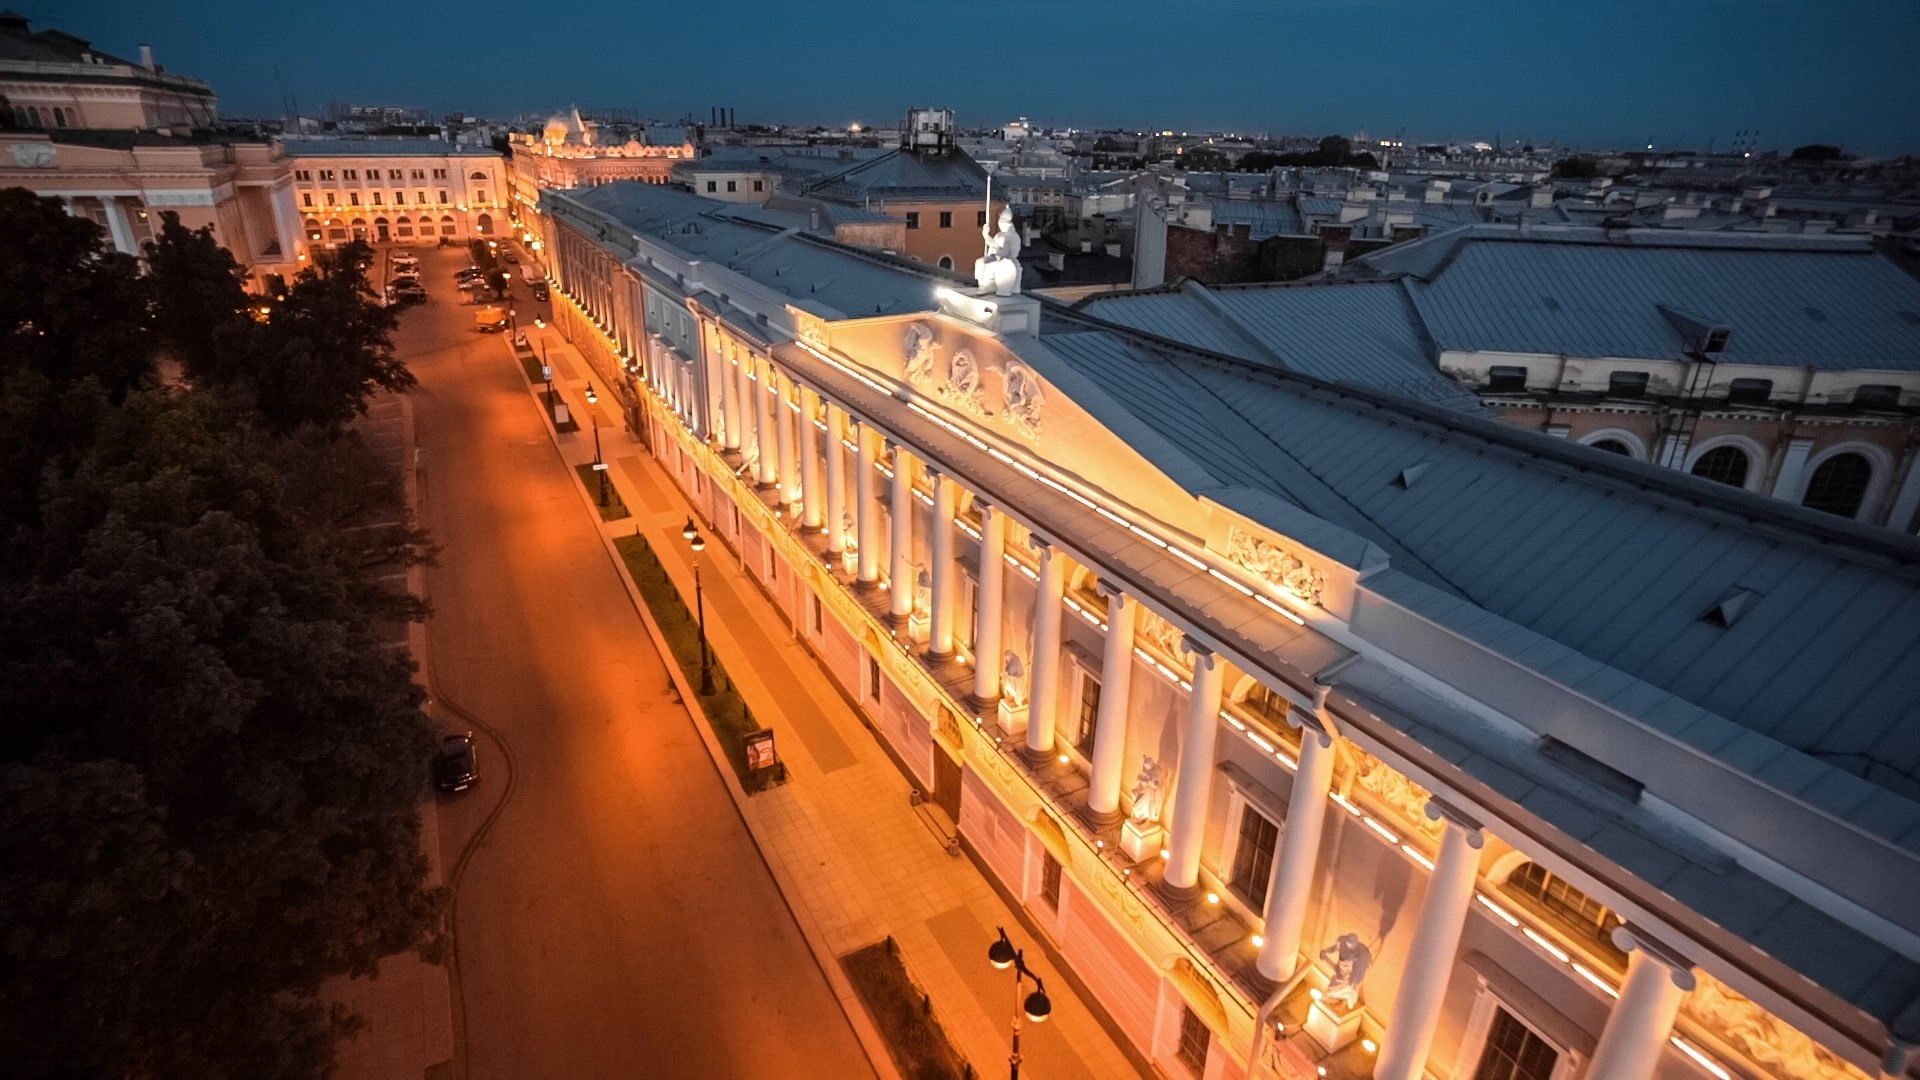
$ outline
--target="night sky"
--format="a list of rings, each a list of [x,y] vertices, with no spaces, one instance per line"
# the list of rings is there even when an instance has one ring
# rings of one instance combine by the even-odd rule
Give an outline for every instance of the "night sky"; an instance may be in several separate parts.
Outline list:
[[[407,2],[233,3],[222,0],[28,0],[15,6],[40,26],[56,26],[126,57],[148,41],[164,66],[211,81],[227,115],[280,115],[282,82],[309,116],[334,99],[506,115],[578,105],[631,108],[666,120],[731,104],[741,121],[893,124],[910,103],[952,105],[964,126],[1025,115],[1046,123],[1312,133],[1357,131],[1422,138],[1520,137],[1590,146],[1731,144],[1737,130],[1759,128],[1761,148],[1828,140],[1868,154],[1920,151],[1920,4],[1907,0],[1484,0],[1279,0],[1231,3],[1117,0],[989,0],[959,4],[857,0],[630,3],[554,0],[512,3]]]

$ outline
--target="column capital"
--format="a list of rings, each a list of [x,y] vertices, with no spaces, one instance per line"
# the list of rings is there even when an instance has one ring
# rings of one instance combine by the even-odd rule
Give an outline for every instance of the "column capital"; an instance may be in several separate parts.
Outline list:
[[[1183,634],[1181,640],[1182,651],[1191,658],[1196,670],[1204,665],[1209,671],[1219,664],[1218,655],[1211,647],[1189,635]]]
[[[1623,922],[1612,931],[1611,937],[1614,944],[1627,953],[1639,953],[1665,967],[1675,987],[1683,991],[1692,991],[1697,984],[1692,963],[1639,928]]]
[[[1317,742],[1322,749],[1330,749],[1333,745],[1333,733],[1327,723],[1317,714],[1302,709],[1289,703],[1287,718],[1290,725],[1300,729],[1303,741],[1310,738]]]
[[[1475,817],[1435,797],[1429,799],[1425,809],[1426,816],[1431,820],[1442,821],[1462,831],[1470,847],[1478,849],[1484,845],[1484,836],[1482,824]]]
[[[1037,533],[1030,532],[1027,539],[1027,545],[1036,555],[1043,559],[1049,558],[1059,554],[1058,547],[1050,540],[1043,537]]]
[[[1097,594],[1108,601],[1110,608],[1123,608],[1133,599],[1126,590],[1102,577],[1097,579],[1096,588]]]

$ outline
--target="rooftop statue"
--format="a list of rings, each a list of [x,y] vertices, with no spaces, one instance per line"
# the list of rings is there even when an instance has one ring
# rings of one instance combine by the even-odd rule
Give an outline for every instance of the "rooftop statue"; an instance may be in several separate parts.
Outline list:
[[[986,251],[982,258],[976,261],[974,271],[976,279],[982,289],[989,289],[997,296],[1013,296],[1021,289],[1022,268],[1018,260],[1021,244],[1020,237],[1014,227],[1012,209],[1008,207],[1002,210],[998,219],[999,232],[993,233],[986,224],[980,227],[986,243]]]

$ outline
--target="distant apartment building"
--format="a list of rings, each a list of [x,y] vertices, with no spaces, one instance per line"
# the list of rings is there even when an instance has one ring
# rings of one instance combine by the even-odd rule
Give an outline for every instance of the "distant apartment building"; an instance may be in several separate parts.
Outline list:
[[[118,251],[137,255],[160,227],[159,212],[174,212],[188,228],[207,227],[257,279],[295,271],[305,256],[289,173],[281,146],[266,137],[221,127],[215,92],[204,81],[166,72],[142,45],[138,62],[106,53],[85,40],[56,30],[34,30],[23,16],[0,13],[0,187],[21,187],[62,201],[71,213],[97,222]]]
[[[425,139],[319,139],[290,141],[286,144],[304,236],[311,245],[333,247],[354,240],[404,243],[494,236],[508,230],[508,172],[505,157],[492,149]]]

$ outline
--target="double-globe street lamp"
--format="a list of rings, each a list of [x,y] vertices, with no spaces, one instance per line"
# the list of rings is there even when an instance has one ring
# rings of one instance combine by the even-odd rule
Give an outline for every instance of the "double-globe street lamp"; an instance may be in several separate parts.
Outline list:
[[[607,467],[602,458],[597,412],[591,411],[591,407],[597,405],[598,396],[590,382],[585,391],[585,400],[590,407],[589,418],[593,428],[595,451],[593,469],[598,477],[599,506],[604,507],[608,505]]]
[[[1012,1040],[1009,1060],[1010,1080],[1018,1080],[1021,1060],[1020,1045],[1022,1018],[1036,1024],[1045,1022],[1051,1014],[1051,1002],[1045,991],[1042,978],[1025,965],[1023,951],[1015,948],[1003,928],[998,928],[999,938],[990,946],[988,958],[993,967],[1000,970],[1015,970],[1015,1006],[1011,1023]],[[1034,991],[1023,996],[1024,982],[1029,979],[1034,983]]]
[[[700,695],[711,695],[714,691],[711,673],[710,657],[704,617],[704,603],[701,576],[701,555],[706,545],[704,539],[689,516],[680,535],[688,542],[693,555],[693,567],[696,596],[697,623],[700,642]]]

